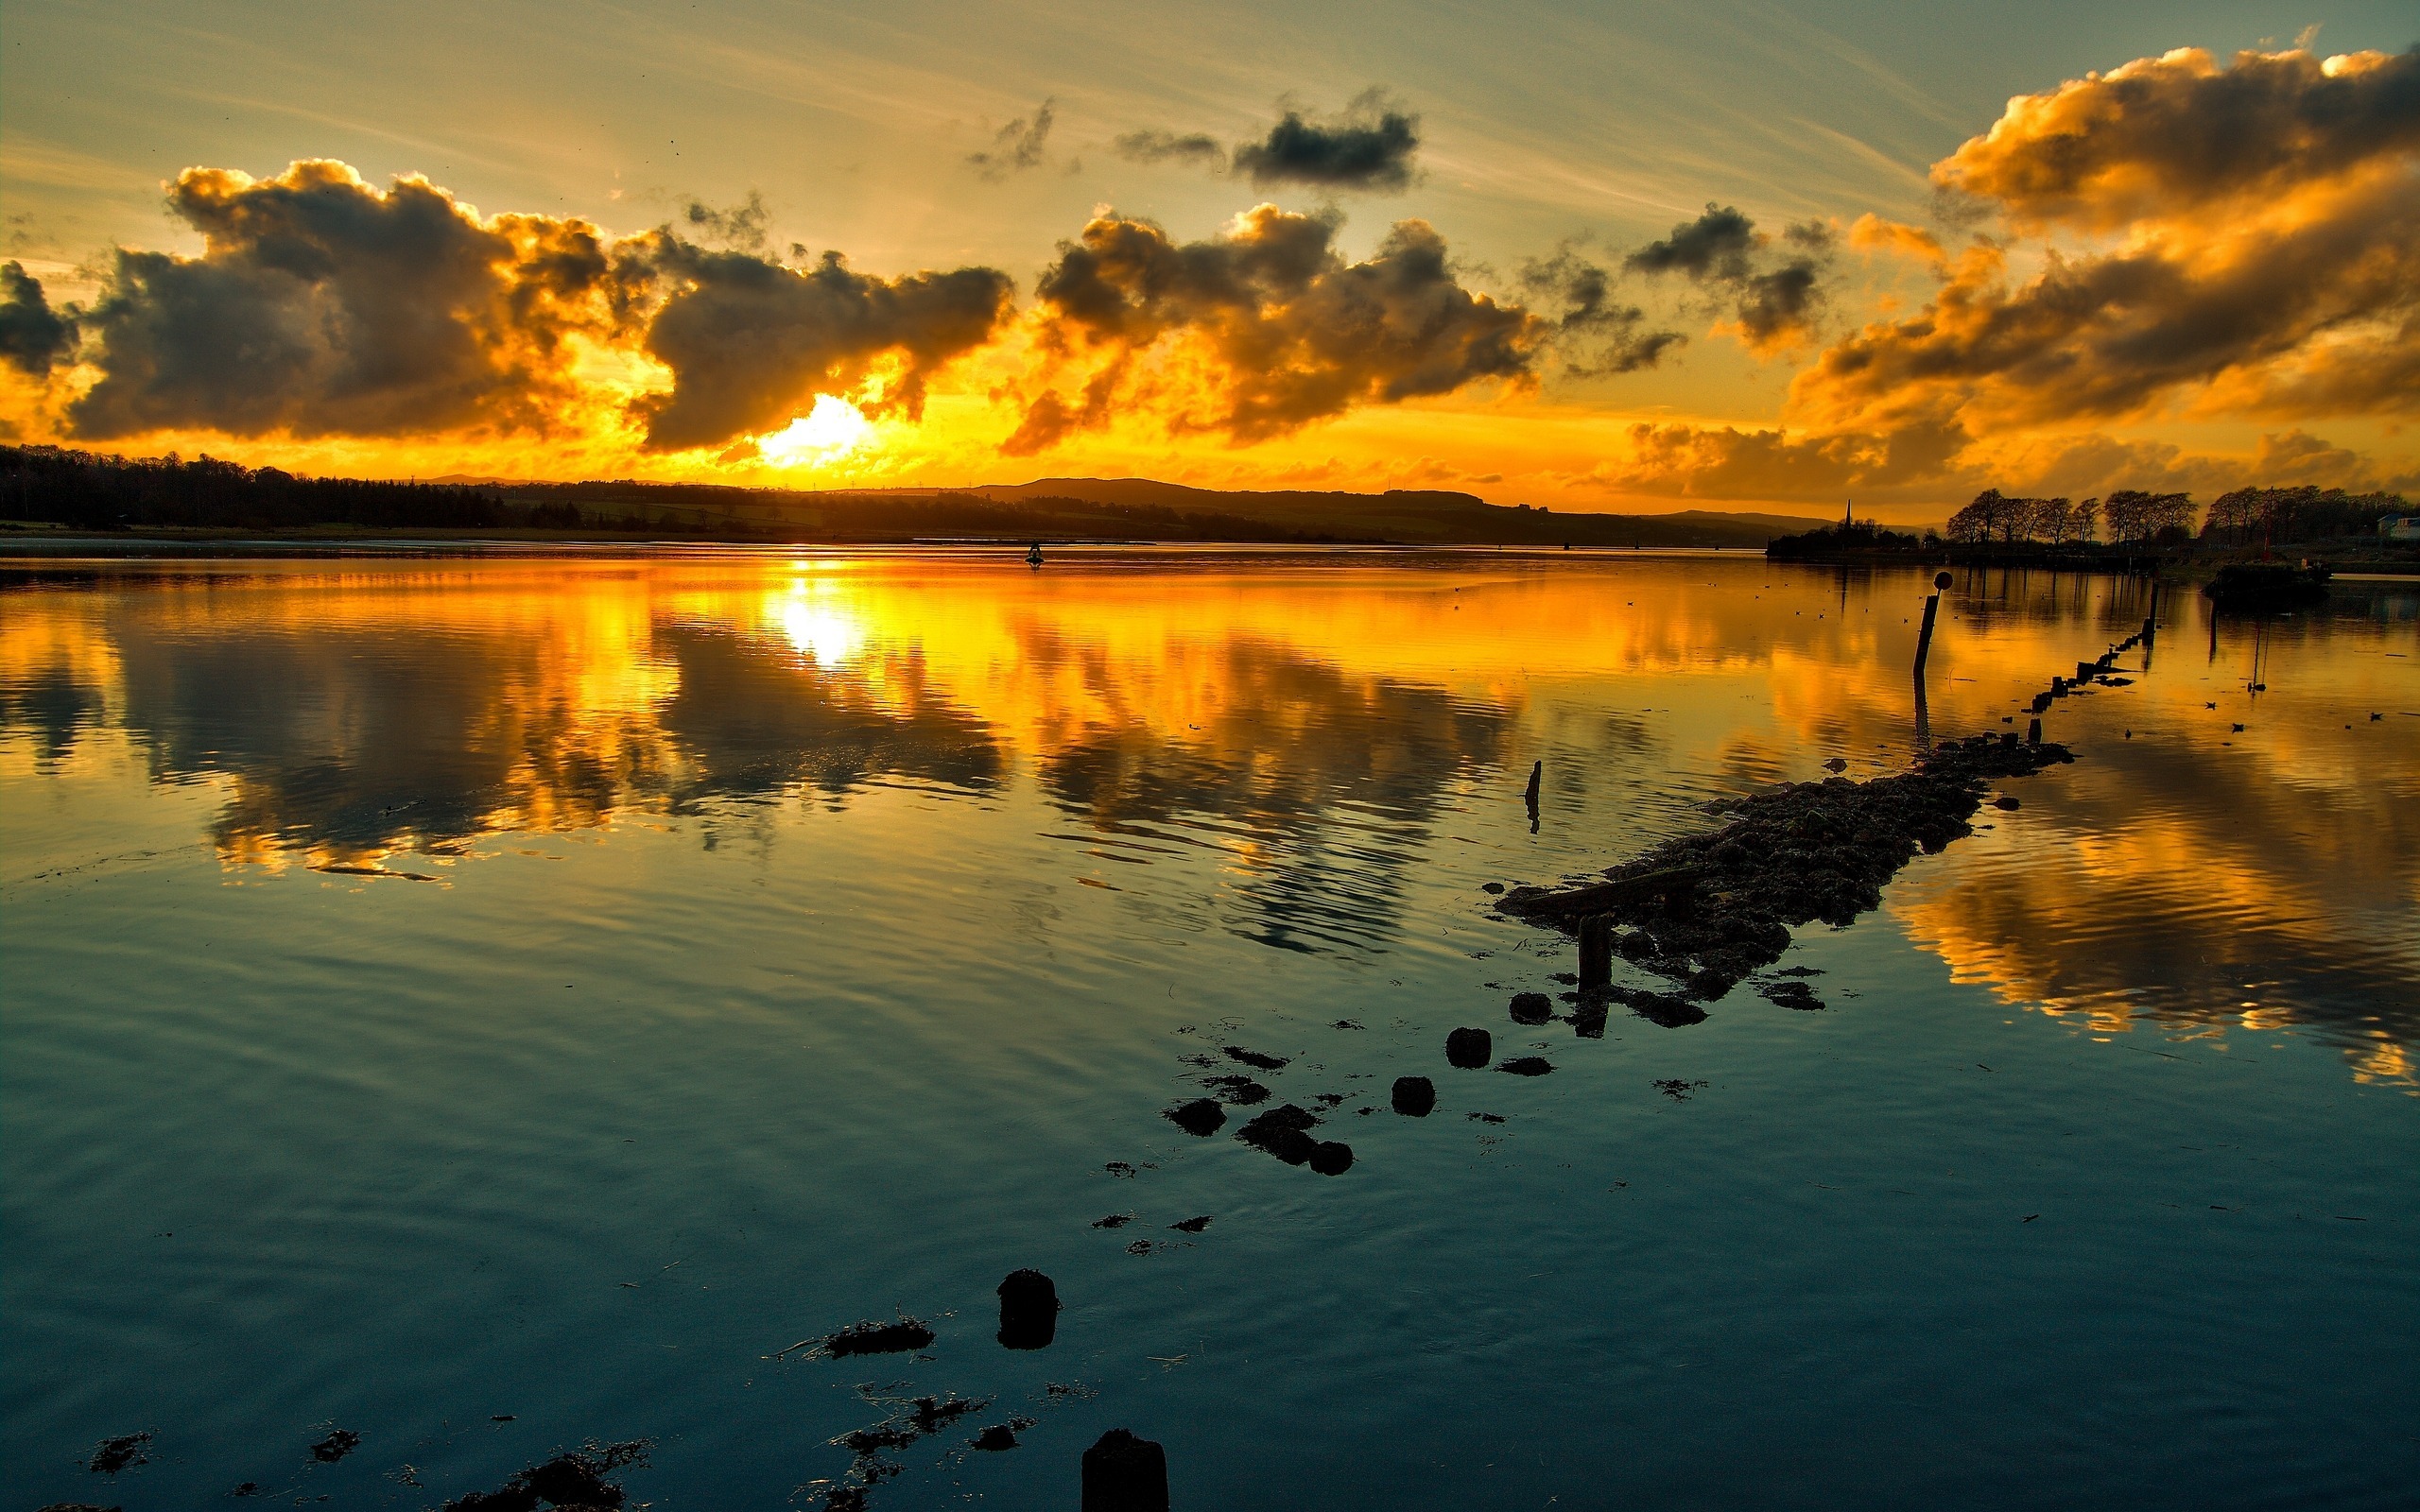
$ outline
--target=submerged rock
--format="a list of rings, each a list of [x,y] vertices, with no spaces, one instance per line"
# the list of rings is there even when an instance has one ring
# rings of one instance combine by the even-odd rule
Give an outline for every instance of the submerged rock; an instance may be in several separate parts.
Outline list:
[[[1767,984],[1758,988],[1760,995],[1776,1004],[1792,1009],[1804,1011],[1819,1011],[1827,1007],[1803,980],[1790,980]]]
[[[579,1451],[565,1452],[519,1472],[493,1492],[472,1492],[445,1503],[445,1512],[536,1512],[542,1504],[558,1508],[606,1509],[622,1507],[627,1498],[621,1486],[606,1478],[618,1469],[645,1466],[649,1441],[641,1440],[611,1445],[589,1444]]]
[[[341,1461],[361,1442],[359,1435],[340,1428],[335,1428],[322,1439],[311,1446],[310,1452],[314,1460],[322,1463],[334,1463]]]
[[[1234,1045],[1222,1046],[1222,1053],[1235,1061],[1261,1070],[1271,1071],[1282,1070],[1291,1062],[1288,1058],[1271,1056]]]
[[[822,1340],[817,1352],[840,1357],[879,1353],[908,1352],[925,1348],[935,1341],[932,1330],[918,1319],[904,1316],[889,1323],[862,1322],[842,1330]]]
[[[1632,1008],[1637,1015],[1661,1027],[1671,1028],[1689,1026],[1705,1022],[1707,1016],[1703,1009],[1679,996],[1616,986],[1609,991],[1611,999]]]
[[[1287,1104],[1260,1114],[1242,1126],[1236,1138],[1289,1164],[1300,1165],[1309,1162],[1319,1143],[1307,1132],[1321,1122],[1317,1116],[1296,1105]]]
[[[1446,1047],[1449,1063],[1459,1069],[1476,1069],[1485,1066],[1492,1057],[1492,1036],[1484,1029],[1462,1026],[1448,1033]]]
[[[147,1451],[155,1435],[147,1430],[103,1439],[95,1449],[87,1463],[88,1472],[111,1475],[149,1463]]]
[[[1266,1101],[1270,1094],[1268,1087],[1241,1074],[1202,1078],[1202,1085],[1212,1090],[1214,1095],[1229,1106],[1251,1107]]]
[[[1308,1157],[1308,1164],[1313,1171],[1323,1176],[1337,1176],[1344,1173],[1354,1163],[1354,1154],[1349,1144],[1339,1142],[1328,1141],[1316,1143]]]
[[[1553,1006],[1551,1000],[1544,993],[1525,992],[1514,995],[1510,1005],[1510,1016],[1516,1022],[1526,1025],[1545,1024],[1552,1016]]]
[[[1495,1068],[1500,1072],[1526,1076],[1537,1076],[1551,1074],[1555,1068],[1548,1060],[1539,1057],[1524,1057],[1506,1060]]]
[[[1226,1121],[1226,1112],[1219,1102],[1207,1097],[1191,1100],[1165,1109],[1163,1116],[1194,1136],[1206,1138],[1218,1133]]]
[[[1198,1235],[1205,1230],[1213,1221],[1209,1215],[1202,1215],[1177,1222],[1169,1226],[1171,1229]]]
[[[1394,1081],[1392,1091],[1392,1107],[1396,1113],[1413,1117],[1425,1117],[1435,1108],[1437,1098],[1433,1083],[1426,1076],[1402,1076]]]

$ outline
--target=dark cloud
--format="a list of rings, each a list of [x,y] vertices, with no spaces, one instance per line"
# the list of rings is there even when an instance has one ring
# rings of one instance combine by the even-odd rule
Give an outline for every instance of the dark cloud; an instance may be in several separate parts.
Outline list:
[[[1710,202],[1698,219],[1675,226],[1670,235],[1631,253],[1624,261],[1628,270],[1651,274],[1678,271],[1696,279],[1742,280],[1749,276],[1748,253],[1757,245],[1753,221],[1734,207],[1719,207]]]
[[[718,244],[735,250],[763,253],[769,245],[768,231],[770,215],[758,191],[752,190],[743,201],[727,209],[717,209],[693,198],[684,205],[682,217],[692,238]]]
[[[606,251],[596,231],[582,222],[510,215],[483,222],[427,181],[409,177],[380,193],[340,163],[302,162],[265,182],[228,170],[188,169],[171,186],[169,208],[206,240],[201,258],[120,249],[103,295],[82,321],[97,346],[101,379],[68,408],[75,434],[103,438],[169,428],[208,428],[237,435],[403,435],[478,426],[544,431],[570,389],[562,337],[596,318],[589,302],[608,272]]]
[[[890,280],[856,272],[834,251],[807,269],[794,269],[748,253],[705,249],[662,232],[627,255],[633,280],[645,279],[653,306],[644,347],[674,373],[673,390],[639,400],[633,408],[646,421],[648,449],[665,451],[707,446],[778,428],[812,392],[847,392],[862,384],[880,358],[899,363],[880,395],[863,404],[869,413],[897,412],[920,419],[926,379],[935,369],[989,339],[1009,308],[1013,289],[1007,274],[982,267],[920,272]]]
[[[1216,432],[1239,444],[1265,439],[1354,407],[1445,393],[1487,378],[1528,382],[1549,328],[1534,315],[1462,287],[1449,266],[1444,240],[1424,221],[1399,221],[1369,261],[1349,264],[1334,248],[1337,217],[1290,214],[1264,204],[1216,239],[1180,244],[1150,222],[1112,215],[1097,217],[1043,277],[1039,288],[1044,346],[1090,369],[1074,394],[1051,387],[1029,399],[1024,422],[1003,449],[1025,455],[1139,404],[1158,407],[1173,432]]]
[[[1165,130],[1144,129],[1124,134],[1115,139],[1114,151],[1128,161],[1149,164],[1173,161],[1188,166],[1221,167],[1227,160],[1227,149],[1214,137],[1199,133],[1182,135]]]
[[[1744,345],[1760,353],[1772,353],[1809,340],[1822,301],[1821,274],[1838,240],[1828,224],[1813,220],[1786,227],[1781,240],[1794,250],[1771,266],[1762,265],[1771,238],[1756,231],[1753,220],[1736,208],[1710,203],[1697,219],[1677,225],[1667,238],[1648,244],[1624,259],[1624,270],[1649,275],[1678,273],[1705,287],[1721,290]]]
[[[1990,133],[1971,139],[1934,169],[1935,183],[1955,194],[1976,197],[2019,222],[2048,221],[2115,230],[2142,214],[2168,215],[2197,206],[2297,193],[2309,183],[2420,152],[2420,47],[2394,56],[2371,53],[2324,60],[2306,51],[2238,54],[2225,69],[2200,49],[2183,49],[2067,83],[2046,94],[2017,96]]]
[[[1562,308],[1554,322],[1566,370],[1578,378],[1625,373],[1654,368],[1668,352],[1687,339],[1677,330],[1650,328],[1644,309],[1615,298],[1613,273],[1582,256],[1574,244],[1566,244],[1552,258],[1526,260],[1518,275],[1522,287],[1531,298]]]
[[[1375,89],[1355,99],[1340,116],[1323,122],[1289,109],[1263,140],[1239,145],[1233,153],[1232,168],[1260,188],[1292,184],[1322,188],[1387,193],[1408,189],[1413,179],[1412,160],[1420,143],[1417,116],[1390,106]]]
[[[1046,161],[1047,139],[1055,120],[1055,100],[1046,98],[1029,117],[1019,117],[997,129],[992,148],[969,154],[965,163],[988,181],[1000,181],[1014,173],[1037,167]]]
[[[0,358],[33,379],[46,378],[54,365],[68,357],[77,343],[77,323],[73,317],[53,310],[39,281],[25,272],[20,263],[12,261],[0,266]]]

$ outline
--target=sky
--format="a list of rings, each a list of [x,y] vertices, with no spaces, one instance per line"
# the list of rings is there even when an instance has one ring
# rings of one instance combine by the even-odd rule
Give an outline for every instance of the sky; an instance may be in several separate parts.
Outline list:
[[[1980,489],[2082,497],[2133,486],[2212,494],[2250,483],[2420,490],[2420,23],[2405,4],[1659,4],[976,6],[214,3],[10,3],[0,39],[0,438],[140,455],[203,453],[312,473],[697,479],[794,487],[952,486],[1120,474],[1225,488],[1444,488],[1568,510],[1756,507],[1935,523]]]

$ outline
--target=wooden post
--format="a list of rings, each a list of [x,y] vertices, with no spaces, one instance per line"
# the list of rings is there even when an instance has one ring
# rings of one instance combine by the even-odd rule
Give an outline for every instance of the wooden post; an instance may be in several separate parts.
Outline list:
[[[2027,740],[2028,746],[2039,746],[2041,739],[2042,725],[2039,717],[2034,717],[2030,720]]]
[[[1579,934],[1579,990],[1584,996],[1592,992],[1600,992],[1612,985],[1613,939],[1616,922],[1611,915],[1598,914],[1582,919]]]
[[[1165,1452],[1158,1442],[1140,1438],[1126,1429],[1112,1429],[1081,1455],[1081,1512],[1168,1512],[1170,1502]]]
[[[1953,580],[1947,571],[1936,575],[1935,583],[1936,592],[1926,599],[1914,664],[1914,676],[1920,682],[1924,677],[1939,609],[1941,593],[1948,588]]]
[[[1542,760],[1533,763],[1533,766],[1526,786],[1525,799],[1528,806],[1534,812],[1539,802],[1541,787],[1543,764]]]

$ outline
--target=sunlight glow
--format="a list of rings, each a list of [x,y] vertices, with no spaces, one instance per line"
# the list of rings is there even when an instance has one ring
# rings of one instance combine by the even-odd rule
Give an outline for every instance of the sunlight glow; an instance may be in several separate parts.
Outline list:
[[[767,463],[777,468],[819,466],[861,449],[872,438],[873,427],[853,404],[836,396],[819,394],[809,414],[794,419],[786,428],[760,438],[759,448]]]

